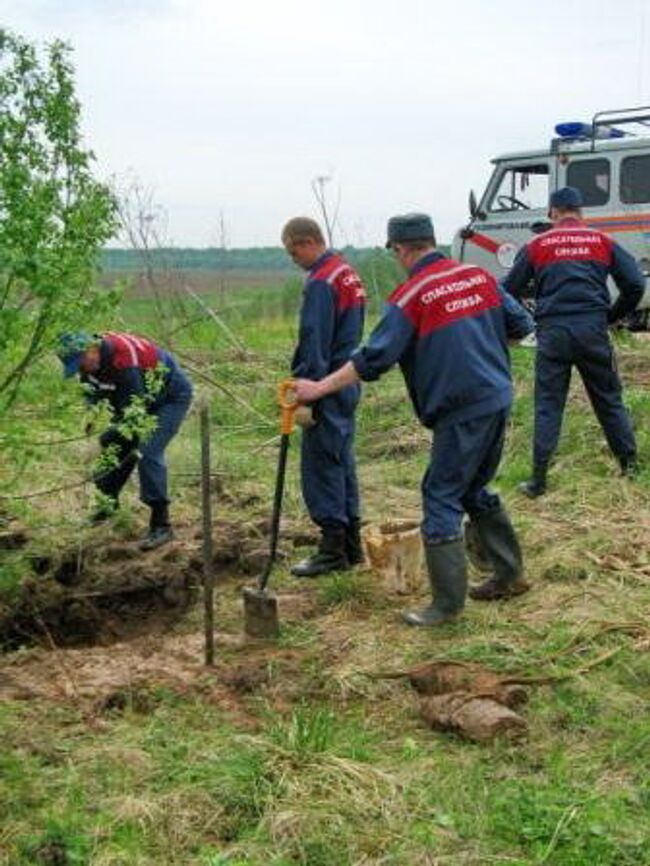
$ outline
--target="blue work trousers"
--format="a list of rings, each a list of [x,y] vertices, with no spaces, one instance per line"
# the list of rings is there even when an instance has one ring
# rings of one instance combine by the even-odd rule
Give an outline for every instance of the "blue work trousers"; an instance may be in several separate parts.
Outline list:
[[[574,320],[570,323],[543,326],[538,329],[535,386],[535,420],[533,458],[536,465],[547,465],[558,445],[563,415],[570,384],[572,368],[576,367],[582,379],[590,401],[612,452],[619,458],[633,457],[637,449],[630,419],[622,400],[622,388],[616,367],[615,355],[610,341],[606,323]]]
[[[141,455],[138,464],[138,470],[140,486],[140,497],[143,502],[149,505],[160,502],[168,502],[167,475],[167,467],[164,453],[166,448],[178,431],[189,409],[191,401],[191,395],[186,399],[165,403],[156,410],[154,414],[157,424],[155,429],[149,437],[141,443],[139,450]]]
[[[502,455],[509,410],[503,409],[491,414],[460,422],[447,422],[434,428],[430,462],[422,483],[423,513],[422,533],[426,542],[434,544],[462,537],[462,520],[465,512],[471,517],[498,508],[501,504],[498,496],[488,490],[487,486],[496,473]]]
[[[131,441],[123,437],[113,428],[109,428],[100,438],[100,442],[104,448],[111,446],[115,448],[118,465],[109,471],[98,474],[94,480],[98,489],[107,495],[116,498],[128,480],[134,468],[138,466],[141,500],[148,505],[169,501],[167,483],[167,469],[164,452],[170,442],[178,431],[190,407],[192,396],[192,389],[186,378],[183,382],[177,383],[174,391],[170,393],[165,401],[150,411],[157,425],[148,438],[142,440],[137,449]]]
[[[301,477],[303,498],[312,521],[322,528],[337,526],[348,526],[352,520],[358,520],[360,512],[359,495],[354,448],[355,424],[354,414],[343,416],[327,410],[321,412],[317,425],[303,430],[301,445]]]

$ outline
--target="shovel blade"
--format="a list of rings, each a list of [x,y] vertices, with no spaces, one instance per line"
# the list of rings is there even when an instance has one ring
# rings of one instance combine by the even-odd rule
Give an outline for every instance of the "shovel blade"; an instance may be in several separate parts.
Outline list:
[[[276,596],[255,588],[245,588],[243,593],[244,605],[244,627],[246,635],[257,638],[276,638],[279,634],[278,604]]]

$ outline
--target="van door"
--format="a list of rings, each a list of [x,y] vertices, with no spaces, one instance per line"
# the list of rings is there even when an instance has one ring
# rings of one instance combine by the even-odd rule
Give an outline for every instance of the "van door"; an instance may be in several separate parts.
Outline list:
[[[500,279],[511,267],[518,249],[533,236],[532,226],[547,220],[549,195],[556,183],[556,158],[550,155],[531,158],[527,160],[499,161],[482,198],[475,218],[466,229],[460,231],[454,242],[454,253],[459,260],[479,265]]]

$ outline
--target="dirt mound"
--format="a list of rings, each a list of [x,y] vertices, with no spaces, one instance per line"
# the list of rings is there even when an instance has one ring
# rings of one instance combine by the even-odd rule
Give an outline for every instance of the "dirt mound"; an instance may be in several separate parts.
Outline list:
[[[247,703],[251,696],[262,693],[275,702],[279,690],[283,695],[287,684],[302,678],[302,655],[297,651],[248,643],[242,635],[218,635],[217,664],[212,669],[203,666],[203,636],[200,632],[182,635],[152,635],[105,647],[48,650],[40,648],[5,656],[0,662],[0,700],[42,700],[76,704],[90,723],[101,723],[102,717],[124,713],[148,715],[154,712],[163,698],[161,687],[181,695],[197,695],[234,715],[242,727],[256,729],[260,721],[251,713]]]

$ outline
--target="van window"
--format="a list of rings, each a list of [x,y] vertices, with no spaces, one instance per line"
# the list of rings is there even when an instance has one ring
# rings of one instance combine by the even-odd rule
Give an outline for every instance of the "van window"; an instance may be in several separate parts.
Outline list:
[[[549,168],[547,164],[535,164],[537,165],[513,166],[504,170],[490,199],[489,210],[493,212],[510,212],[519,210],[546,209],[548,205],[549,189]]]
[[[650,156],[645,155],[641,156],[632,156],[624,158],[621,163],[620,176],[620,196],[621,202],[630,204],[650,202]]]
[[[571,162],[567,170],[567,185],[581,190],[585,207],[599,206],[607,204],[610,197],[610,162],[605,157]]]

